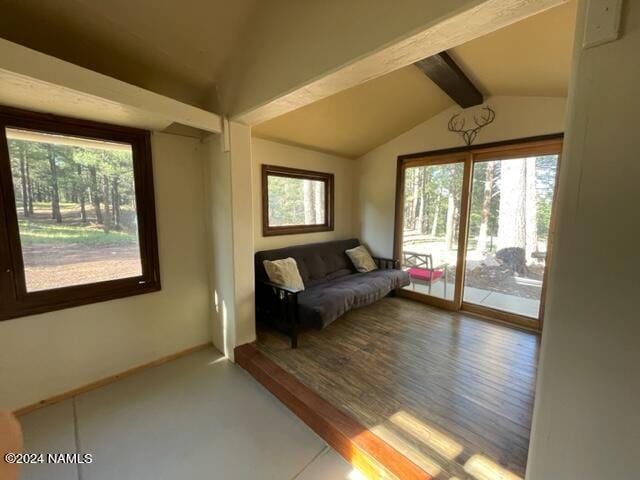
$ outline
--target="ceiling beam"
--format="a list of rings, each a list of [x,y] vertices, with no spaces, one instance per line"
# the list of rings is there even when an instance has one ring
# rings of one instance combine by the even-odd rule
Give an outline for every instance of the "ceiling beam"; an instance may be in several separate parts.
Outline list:
[[[161,131],[176,123],[213,133],[220,133],[222,129],[221,118],[216,114],[98,73],[0,38],[0,104],[14,107],[90,120]]]
[[[442,52],[419,61],[414,64],[452,99],[463,108],[467,108],[472,106],[481,104],[483,101],[483,95],[475,86],[455,62],[447,52]]]
[[[392,9],[388,0],[369,0],[367,9],[360,8],[363,2],[257,2],[265,9],[255,19],[242,51],[233,55],[219,82],[220,102],[232,120],[253,126],[409,65],[442,51],[450,49],[570,0],[464,0],[432,2],[406,1],[407,9]],[[282,18],[294,19],[288,23],[286,29],[282,29]],[[333,14],[328,14],[325,7],[329,3]],[[354,32],[359,37],[357,42],[352,41]],[[336,17],[346,21],[335,22]],[[296,38],[295,43],[286,40]],[[362,28],[354,30],[355,24]]]

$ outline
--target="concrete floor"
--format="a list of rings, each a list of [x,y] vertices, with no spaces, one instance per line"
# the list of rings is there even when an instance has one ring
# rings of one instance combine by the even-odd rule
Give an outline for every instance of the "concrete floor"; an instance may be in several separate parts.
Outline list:
[[[145,371],[103,387],[36,411],[21,417],[27,452],[92,454],[93,463],[77,465],[26,465],[21,472],[22,480],[183,479],[231,479],[317,480],[321,479],[354,480],[362,476],[319,437],[242,369],[224,359],[220,353],[211,348]]]

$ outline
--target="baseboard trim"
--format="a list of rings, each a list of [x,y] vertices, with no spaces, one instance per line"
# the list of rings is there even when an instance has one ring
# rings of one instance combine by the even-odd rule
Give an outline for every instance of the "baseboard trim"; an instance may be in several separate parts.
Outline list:
[[[386,480],[396,478],[411,480],[432,480],[432,477],[403,455],[351,417],[325,400],[263,354],[251,343],[235,348],[235,362],[246,370],[351,464],[369,478]]]
[[[208,343],[197,345],[186,349],[137,366],[74,389],[68,391],[25,406],[17,409],[13,412],[16,416],[20,416],[59,402],[109,384],[137,373],[149,368],[157,366],[195,352],[213,346],[209,341]]]

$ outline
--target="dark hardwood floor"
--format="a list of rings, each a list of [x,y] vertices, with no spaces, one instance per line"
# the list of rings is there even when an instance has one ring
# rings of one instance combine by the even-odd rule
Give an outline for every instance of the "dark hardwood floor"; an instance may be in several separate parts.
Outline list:
[[[508,480],[523,478],[527,459],[539,343],[538,335],[495,324],[460,313],[444,311],[406,299],[387,298],[375,304],[350,312],[322,331],[308,331],[301,334],[299,349],[292,350],[285,335],[268,329],[259,329],[256,348],[331,403],[345,412],[398,450],[436,479]]]

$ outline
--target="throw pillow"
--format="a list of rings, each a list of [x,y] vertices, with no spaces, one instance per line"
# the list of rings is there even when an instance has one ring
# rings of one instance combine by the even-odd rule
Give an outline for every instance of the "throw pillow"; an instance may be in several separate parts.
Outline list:
[[[276,284],[295,289],[304,290],[304,284],[299,272],[297,264],[294,258],[291,257],[283,259],[271,261],[264,259],[263,264],[270,281]]]
[[[369,272],[378,269],[373,259],[367,249],[362,245],[361,245],[352,249],[346,250],[346,254],[348,255],[355,267],[358,272],[363,273]]]

